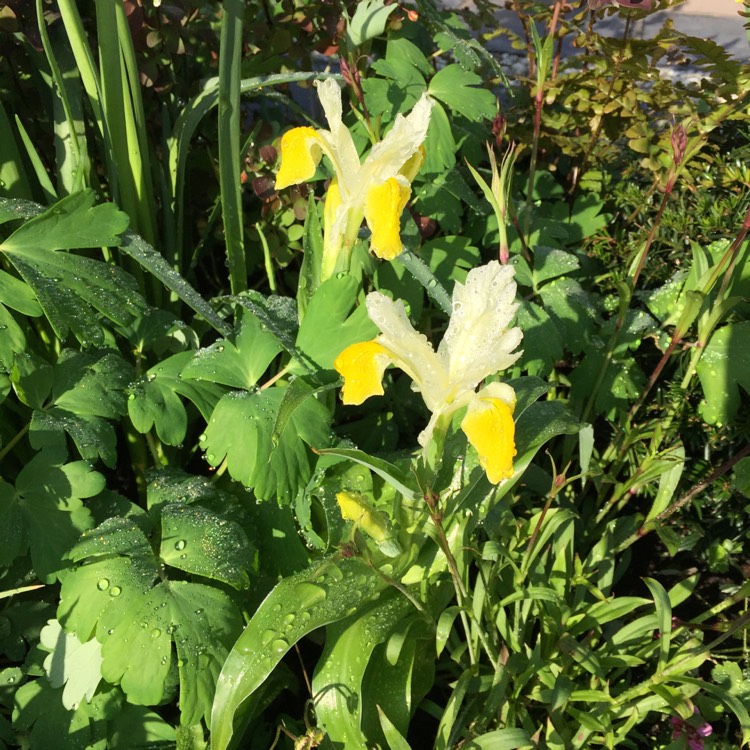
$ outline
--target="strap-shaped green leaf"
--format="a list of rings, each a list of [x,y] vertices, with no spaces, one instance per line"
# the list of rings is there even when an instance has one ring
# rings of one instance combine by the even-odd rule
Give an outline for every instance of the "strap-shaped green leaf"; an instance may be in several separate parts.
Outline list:
[[[226,750],[233,736],[235,715],[244,701],[243,711],[249,718],[254,708],[253,694],[261,686],[293,644],[314,629],[343,619],[355,613],[364,605],[375,598],[386,586],[381,577],[361,559],[333,557],[322,561],[317,565],[281,581],[261,604],[231,651],[219,675],[211,718],[211,750]]]

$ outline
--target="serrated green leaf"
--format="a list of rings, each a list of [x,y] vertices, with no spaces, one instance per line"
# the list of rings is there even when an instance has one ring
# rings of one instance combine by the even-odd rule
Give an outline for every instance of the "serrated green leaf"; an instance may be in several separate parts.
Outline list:
[[[57,615],[67,631],[75,633],[81,642],[88,641],[94,633],[101,615],[110,605],[119,611],[127,612],[145,591],[149,590],[159,575],[158,562],[144,533],[132,519],[113,517],[83,535],[67,556],[74,562],[85,562],[63,578]]]
[[[54,369],[54,384],[52,392],[52,401],[56,406],[80,415],[96,416],[116,420],[126,412],[124,389],[133,378],[133,367],[117,354],[110,352],[87,353],[68,351],[62,353]]]
[[[180,681],[181,725],[195,724],[210,712],[215,682],[231,645],[242,627],[239,612],[226,594],[209,586],[185,581],[163,581],[132,601],[126,611],[110,606],[102,613],[96,635],[102,643],[102,675],[110,682],[120,685],[131,702],[147,705],[157,704],[163,699],[172,663],[172,643],[175,647]],[[139,654],[138,660],[133,660],[133,653]]]
[[[60,451],[67,451],[66,434],[72,439],[82,459],[93,462],[99,459],[107,466],[113,468],[117,461],[116,434],[113,426],[106,421],[97,417],[80,415],[52,406],[42,411],[34,410],[29,430],[29,440],[33,448],[40,450],[49,449]]]
[[[256,393],[233,392],[223,397],[217,405],[201,440],[209,464],[216,466],[226,458],[228,471],[233,478],[254,489],[257,496],[262,499],[276,498],[281,502],[288,503],[311,477],[313,458],[308,447],[319,447],[328,444],[330,415],[327,408],[315,398],[308,398],[297,405],[275,443],[273,439],[277,418],[284,396],[285,388],[270,388]]]
[[[21,353],[27,351],[27,342],[26,337],[22,329],[12,314],[4,305],[0,303],[0,331],[2,331],[2,335],[0,335],[0,365],[7,373],[11,369],[16,353]]]
[[[63,340],[71,330],[84,346],[103,343],[102,323],[96,313],[117,324],[127,324],[138,314],[146,311],[146,303],[138,292],[134,279],[117,266],[65,252],[72,249],[119,245],[119,234],[127,226],[127,216],[110,204],[95,206],[93,191],[83,191],[66,197],[49,209],[29,220],[0,245],[0,252],[4,252],[33,292],[58,336]]]
[[[65,633],[57,620],[50,620],[40,633],[40,645],[51,653],[44,659],[44,668],[51,686],[55,688],[64,686],[61,703],[68,709],[75,709],[82,700],[91,701],[102,677],[101,672],[101,645],[94,639],[82,644],[74,634]]]
[[[386,59],[378,59],[372,65],[372,69],[379,75],[367,77],[363,82],[366,103],[371,114],[375,116],[382,115],[385,121],[392,121],[398,113],[406,111],[412,107],[426,88],[424,77],[409,61],[394,54],[386,54]]]
[[[184,571],[227,583],[237,589],[247,588],[250,584],[248,572],[253,566],[252,550],[245,533],[237,523],[222,518],[204,508],[192,505],[173,503],[164,507],[161,512],[162,533],[161,538],[160,557],[167,565]]]
[[[318,368],[324,370],[333,370],[333,361],[348,345],[373,338],[378,333],[378,329],[369,319],[365,305],[355,306],[359,284],[351,275],[329,278],[317,290],[308,302],[307,310],[296,339],[296,348],[305,355],[306,361],[311,362]],[[321,331],[326,331],[326,336],[321,335]]]
[[[699,412],[706,422],[719,426],[725,425],[732,419],[740,405],[740,388],[750,394],[750,322],[742,321],[726,325],[716,330],[710,339],[696,368],[704,394],[704,399],[699,406]]]
[[[205,419],[209,417],[224,392],[223,388],[211,382],[181,378],[182,369],[193,359],[193,352],[188,351],[174,355],[160,362],[149,370],[142,379],[130,386],[127,404],[129,415],[136,429],[144,434],[154,426],[161,440],[170,445],[180,445],[184,439],[187,428],[187,411],[178,395],[182,395],[194,403]]]
[[[106,742],[106,723],[103,718],[116,715],[118,697],[111,691],[95,695],[91,703],[82,700],[75,711],[66,709],[62,702],[62,689],[51,687],[45,677],[25,683],[19,688],[15,695],[13,715],[14,726],[24,733],[28,732],[30,750],[80,750],[85,747],[100,750]]]
[[[116,354],[100,352],[95,354],[65,351],[52,372],[54,379],[50,401],[43,409],[39,408],[33,414],[30,429],[30,442],[36,449],[51,448],[64,450],[66,446],[65,434],[70,435],[83,459],[93,461],[99,458],[108,466],[112,467],[116,462],[116,440],[114,428],[102,418],[116,419],[126,411],[125,388],[132,378],[132,367]]]
[[[20,280],[12,276],[4,271],[0,270],[0,299],[2,303],[15,310],[27,316],[36,317],[42,315],[42,309],[30,287]]]
[[[129,221],[128,216],[111,203],[95,205],[96,196],[93,190],[89,189],[66,196],[48,209],[28,220],[6,240],[1,245],[2,250],[7,251],[31,246],[52,251],[56,250],[79,249],[119,245],[121,240],[120,236],[127,228]]]
[[[496,102],[495,97],[489,90],[476,87],[482,83],[482,78],[477,74],[470,72],[455,64],[450,64],[437,72],[430,82],[428,89],[429,95],[445,103],[453,112],[473,121],[493,118],[496,113]]]
[[[346,31],[346,37],[349,48],[353,51],[366,42],[383,34],[390,14],[395,10],[395,6],[391,5],[386,6],[383,0],[365,0],[358,3],[354,14],[349,20]]]
[[[533,278],[535,287],[557,277],[568,274],[581,267],[577,257],[573,254],[559,249],[540,246],[534,249],[534,259]]]
[[[10,376],[18,399],[23,403],[35,409],[42,408],[47,399],[52,388],[54,376],[52,367],[48,362],[32,352],[22,352],[15,356]]]
[[[290,298],[273,295],[266,297],[256,292],[251,291],[243,295],[229,298],[230,300],[239,304],[253,314],[267,331],[274,335],[283,348],[294,357],[296,353],[295,340],[299,326],[295,301]],[[314,373],[314,367],[310,366],[310,371]]]
[[[193,358],[182,370],[182,377],[204,380],[234,388],[249,390],[253,388],[276,355],[282,351],[282,347],[275,337],[263,329],[259,320],[248,313],[240,316],[234,341],[224,339],[196,352]]]
[[[180,686],[181,721],[184,725],[197,723],[210,707],[214,683],[224,659],[240,628],[240,618],[235,606],[223,592],[201,584],[164,580],[159,563],[141,529],[130,519],[112,518],[85,534],[70,554],[70,559],[84,563],[64,578],[58,616],[68,630],[88,639],[94,629],[102,648],[102,674],[107,681],[120,684],[131,702],[148,705],[159,703],[166,693],[173,664],[172,643],[176,651]],[[139,653],[139,660],[133,660],[133,653]]]
[[[553,320],[568,351],[576,355],[588,349],[587,344],[596,324],[597,307],[591,295],[583,289],[579,283],[573,279],[563,277],[554,280],[544,286],[542,294],[543,307]]]
[[[263,601],[228,656],[218,680],[211,719],[211,750],[226,750],[234,733],[233,720],[241,703],[246,712],[251,713],[254,705],[252,696],[272,672],[286,652],[302,637],[316,628],[338,621],[352,614],[382,591],[386,585],[373,569],[358,558],[335,559],[330,557],[311,568],[282,580]]]
[[[2,504],[3,524],[0,530],[0,544],[13,551],[24,550],[29,546],[35,571],[41,580],[50,581],[63,569],[63,556],[75,543],[83,531],[92,525],[91,514],[80,500],[98,494],[105,486],[104,476],[93,470],[87,462],[82,461],[65,464],[62,456],[54,450],[44,450],[33,457],[19,473],[16,482],[15,492],[9,492],[9,485],[0,485],[4,491],[6,502]],[[11,539],[9,534],[15,534],[16,538]]]

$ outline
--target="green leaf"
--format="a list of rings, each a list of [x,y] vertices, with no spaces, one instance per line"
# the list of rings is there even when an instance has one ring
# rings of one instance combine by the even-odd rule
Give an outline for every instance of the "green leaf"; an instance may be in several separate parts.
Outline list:
[[[131,702],[146,705],[158,703],[169,694],[173,665],[173,646],[176,654],[180,688],[181,723],[185,725],[197,723],[209,711],[215,680],[230,646],[240,629],[240,618],[235,606],[223,592],[201,584],[164,579],[160,562],[154,555],[149,542],[137,525],[130,519],[111,518],[85,535],[71,552],[71,560],[84,562],[64,579],[58,616],[65,626],[81,637],[88,638],[93,630],[102,646],[102,674],[107,681],[121,686]],[[139,660],[133,660],[133,653],[139,653]]]
[[[451,64],[436,73],[430,82],[428,89],[429,95],[445,103],[453,112],[474,121],[493,118],[496,113],[496,103],[495,96],[489,90],[475,87],[482,82],[482,78],[477,74],[470,72],[455,64]]]
[[[199,506],[173,503],[164,507],[161,513],[162,530],[160,552],[160,557],[167,565],[184,571],[227,583],[237,589],[247,588],[250,584],[248,572],[253,566],[252,550],[245,533],[237,523],[225,519]]]
[[[61,700],[63,689],[51,687],[45,677],[24,684],[15,693],[13,716],[14,727],[29,736],[28,747],[32,750],[80,750],[84,748],[103,748],[106,743],[106,722],[101,719],[116,715],[119,708],[116,691],[109,691],[95,695],[91,703],[82,700],[75,711],[66,709]]]
[[[416,499],[416,494],[408,485],[408,478],[397,466],[382,459],[370,456],[362,451],[354,449],[334,448],[317,450],[320,455],[337,456],[348,459],[365,466],[377,474],[411,501]]]
[[[249,390],[253,388],[264,373],[273,359],[283,349],[277,339],[263,329],[259,320],[250,314],[244,314],[239,317],[234,340],[224,339],[196,352],[193,358],[182,371],[182,377],[204,380],[234,388]]]
[[[52,367],[48,362],[32,352],[24,352],[16,355],[11,372],[11,380],[18,399],[24,404],[33,408],[42,408],[48,397],[53,383],[53,374]]]
[[[132,367],[116,354],[101,352],[94,354],[64,351],[52,372],[54,380],[51,399],[45,408],[40,407],[33,413],[30,429],[30,442],[35,449],[50,448],[66,450],[66,434],[70,435],[83,459],[93,461],[99,458],[110,468],[117,462],[115,429],[105,419],[116,419],[126,412],[125,388],[133,377]]]
[[[740,404],[740,387],[746,392],[750,392],[750,322],[742,321],[728,324],[716,330],[710,339],[696,368],[704,394],[704,399],[699,406],[699,412],[705,421],[716,426],[726,425],[736,413]]]
[[[283,348],[292,356],[301,359],[303,364],[308,365],[309,372],[314,372],[315,368],[300,356],[296,350],[295,341],[299,326],[295,301],[290,298],[273,295],[266,297],[256,292],[249,292],[243,295],[229,298],[251,312],[260,322],[267,331],[274,335]]]
[[[313,192],[309,197],[303,233],[303,257],[298,284],[297,301],[299,319],[303,320],[310,299],[320,285],[322,254],[323,256],[323,226]]]
[[[125,325],[147,309],[145,302],[138,292],[134,279],[118,267],[85,257],[63,252],[71,249],[118,245],[120,241],[119,235],[127,226],[127,216],[110,204],[93,206],[95,197],[93,191],[84,191],[66,197],[49,209],[26,222],[0,245],[0,252],[4,252],[31,289],[58,336],[63,340],[70,330],[84,346],[103,344],[102,325],[96,312],[115,323]]]
[[[385,640],[402,619],[414,609],[413,605],[401,594],[393,590],[365,610],[360,612],[356,618],[337,622],[328,626],[326,633],[326,646],[318,662],[312,682],[313,694],[322,697],[316,704],[316,716],[319,724],[334,744],[341,743],[341,747],[356,747],[366,744],[361,726],[363,703],[367,698],[362,691],[362,684],[371,654],[377,645]],[[358,696],[356,704],[352,705],[352,696]]]
[[[507,728],[487,733],[473,739],[465,745],[466,750],[519,750],[522,748],[530,748],[534,747],[534,743],[528,733],[524,729]]]
[[[26,352],[28,347],[25,334],[12,314],[4,305],[0,303],[0,329],[3,333],[0,337],[0,364],[6,373],[11,370],[16,354]]]
[[[159,438],[168,445],[180,445],[185,437],[187,426],[187,412],[179,396],[183,396],[193,402],[200,412],[204,419],[208,419],[225,390],[210,382],[179,377],[183,368],[191,362],[195,353],[187,351],[171,356],[148,370],[144,377],[130,387],[127,404],[129,415],[136,429],[144,434],[155,426]]]
[[[34,456],[18,474],[14,491],[10,484],[0,483],[0,542],[3,562],[8,563],[18,554],[30,547],[34,569],[40,579],[49,582],[64,568],[63,557],[74,544],[84,530],[92,526],[91,515],[80,499],[97,495],[104,487],[105,481],[102,475],[92,470],[87,462],[81,461],[65,464],[58,451],[44,450]]]
[[[168,264],[164,257],[142,238],[130,231],[126,231],[119,249],[121,253],[128,255],[136,260],[139,264],[160,281],[171,291],[175,293],[180,299],[202,317],[217,331],[224,336],[228,335],[231,329],[193,287]]]
[[[650,591],[654,599],[660,635],[659,642],[659,659],[658,664],[655,670],[657,673],[662,671],[668,663],[671,640],[672,626],[672,610],[668,595],[666,591],[660,583],[654,579],[647,577],[643,579]]]
[[[567,350],[574,354],[578,354],[588,349],[587,344],[593,332],[597,319],[597,307],[592,296],[585,291],[578,282],[573,279],[563,277],[552,281],[544,286],[542,297],[544,308],[555,323],[556,328],[560,333]]]
[[[321,447],[329,442],[329,411],[322,403],[313,397],[298,402],[294,411],[288,417],[281,433],[277,431],[277,421],[286,389],[274,387],[254,393],[233,392],[223,397],[218,403],[200,440],[208,462],[215,467],[226,458],[228,471],[233,478],[254,489],[257,496],[262,499],[276,497],[280,502],[289,503],[311,476],[313,459],[308,447]]]
[[[534,269],[532,274],[535,288],[545,282],[557,277],[566,275],[580,268],[580,262],[574,254],[554,248],[539,246],[534,249]]]
[[[126,613],[143,594],[149,590],[158,576],[158,563],[148,542],[139,526],[130,518],[112,517],[83,535],[67,556],[74,562],[85,562],[63,578],[57,616],[68,632],[72,632],[83,642],[88,641],[96,631],[97,624],[103,612],[110,606]]]
[[[230,647],[241,627],[239,612],[226,594],[209,586],[185,581],[163,581],[133,601],[126,611],[110,606],[102,614],[96,636],[102,643],[102,674],[107,681],[120,685],[131,702],[146,705],[159,704],[164,697],[173,660],[172,650],[174,645],[179,673],[181,725],[195,724],[210,713],[215,683]],[[138,661],[133,659],[134,652],[139,655]]]
[[[120,236],[127,228],[129,221],[128,216],[111,203],[95,205],[96,196],[93,190],[89,189],[67,196],[48,209],[28,220],[6,240],[0,246],[5,251],[31,246],[48,250],[79,249],[119,245],[121,240]]]
[[[386,585],[373,569],[358,558],[333,559],[329,558],[306,570],[282,580],[262,602],[228,656],[218,680],[211,719],[211,750],[226,750],[234,733],[233,720],[242,702],[246,702],[243,709],[250,714],[255,707],[252,696],[265,681],[292,645],[312,630],[347,617],[377,596]]]
[[[299,330],[296,341],[296,349],[304,354],[307,361],[313,363],[318,370],[333,370],[334,359],[349,345],[373,338],[378,332],[377,327],[369,319],[365,305],[361,304],[355,307],[359,285],[354,277],[347,275],[328,279],[317,290],[309,301],[306,313]],[[323,330],[327,335],[320,335]]]
[[[36,297],[30,287],[18,279],[12,276],[4,271],[0,270],[0,300],[9,307],[27,316],[36,317],[43,314],[42,309],[38,302]]]
[[[383,711],[380,706],[377,706],[378,715],[384,735],[391,750],[411,750],[410,746],[406,740]]]
[[[522,361],[526,370],[531,374],[543,377],[551,372],[555,363],[562,359],[564,352],[563,340],[556,325],[543,307],[531,300],[521,300],[519,310],[517,314],[517,324],[522,329],[524,336]]]
[[[57,620],[50,620],[40,633],[40,645],[51,653],[44,659],[44,668],[51,686],[55,688],[64,686],[62,697],[62,702],[65,708],[74,710],[82,700],[91,702],[101,679],[101,666],[102,660],[101,645],[94,639],[82,644],[74,634],[65,633]]]
[[[397,8],[393,5],[385,5],[383,0],[365,0],[358,3],[354,14],[348,22],[346,32],[347,45],[352,52],[366,42],[383,34],[390,14]]]

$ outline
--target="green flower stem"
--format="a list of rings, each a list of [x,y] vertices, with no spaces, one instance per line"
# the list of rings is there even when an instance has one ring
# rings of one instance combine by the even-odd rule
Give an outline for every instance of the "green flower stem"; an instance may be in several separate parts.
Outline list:
[[[30,426],[30,421],[19,431],[14,436],[0,451],[0,461],[9,453],[18,442],[20,440],[26,435],[29,430]]]

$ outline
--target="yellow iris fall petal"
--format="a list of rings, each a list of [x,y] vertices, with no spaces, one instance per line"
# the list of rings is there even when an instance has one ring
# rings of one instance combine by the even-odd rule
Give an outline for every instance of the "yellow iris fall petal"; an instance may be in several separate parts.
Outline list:
[[[384,347],[375,341],[357,343],[348,347],[335,359],[334,366],[336,371],[344,377],[344,385],[342,389],[342,400],[345,405],[359,405],[372,395],[384,395],[382,384],[384,372],[392,358]]]
[[[402,252],[403,246],[400,236],[400,218],[411,194],[411,190],[408,184],[404,185],[397,178],[393,177],[381,184],[373,187],[367,193],[365,208],[365,217],[368,225],[372,230],[371,248],[375,255],[385,260],[392,260]]]
[[[514,437],[515,433],[515,424],[513,420],[513,405],[500,398],[482,397],[482,391],[469,404],[466,415],[462,421],[461,426],[469,441],[477,451],[481,467],[486,471],[489,481],[495,484],[513,475],[513,458],[516,454]]]
[[[281,140],[281,145],[282,162],[276,178],[275,186],[278,191],[293,184],[305,182],[313,177],[322,156],[322,151],[317,133],[312,127],[297,127],[285,133]]]

